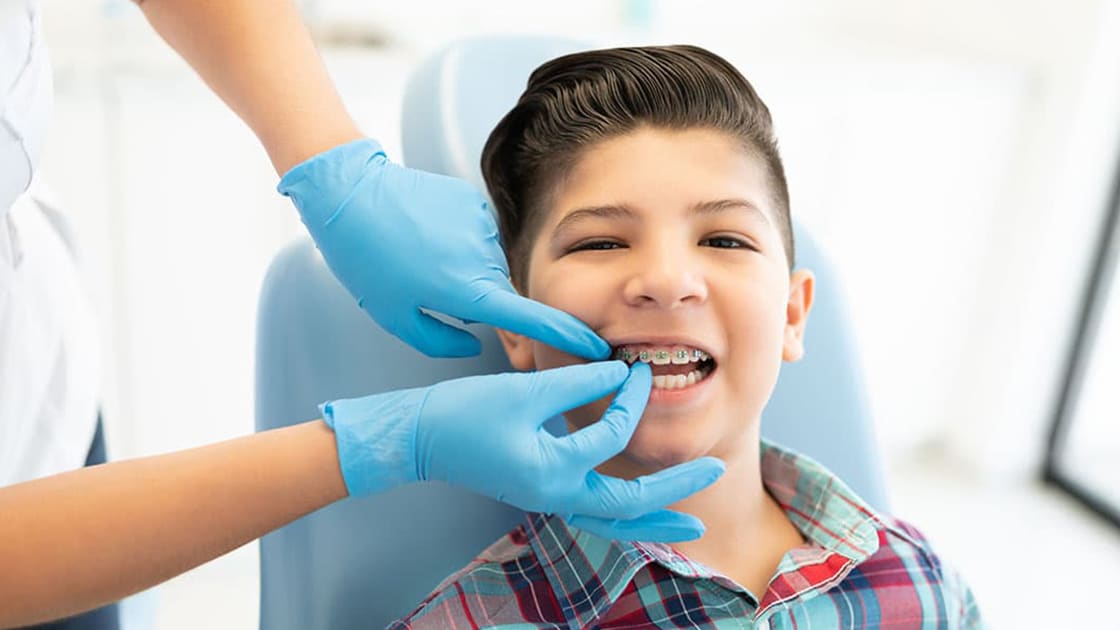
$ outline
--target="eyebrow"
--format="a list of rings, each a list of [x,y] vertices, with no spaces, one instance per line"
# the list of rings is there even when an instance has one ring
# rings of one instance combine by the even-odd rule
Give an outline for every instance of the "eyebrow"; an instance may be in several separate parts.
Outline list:
[[[753,203],[745,199],[739,198],[729,198],[702,202],[693,205],[690,209],[693,212],[701,214],[712,214],[730,210],[740,209],[745,210],[752,214],[756,215],[768,223],[770,222],[769,218],[763,210]]]
[[[638,217],[631,208],[625,205],[606,205],[580,208],[566,215],[551,232],[555,235],[582,221],[594,218],[609,219],[634,220]],[[711,200],[695,203],[688,210],[695,214],[714,214],[734,210],[745,210],[769,223],[769,219],[759,207],[747,200],[740,198],[726,198],[728,199]]]

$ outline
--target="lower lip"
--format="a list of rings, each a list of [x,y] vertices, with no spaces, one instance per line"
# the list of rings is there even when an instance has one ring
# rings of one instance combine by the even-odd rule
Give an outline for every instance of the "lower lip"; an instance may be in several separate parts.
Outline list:
[[[719,367],[713,367],[704,379],[686,387],[670,389],[664,388],[652,388],[647,405],[677,405],[692,402],[705,390],[707,385],[711,382]]]

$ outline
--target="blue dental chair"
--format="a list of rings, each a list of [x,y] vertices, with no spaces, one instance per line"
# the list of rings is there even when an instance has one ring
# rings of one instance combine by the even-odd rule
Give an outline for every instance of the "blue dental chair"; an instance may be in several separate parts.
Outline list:
[[[445,577],[518,523],[523,512],[462,490],[433,482],[402,487],[383,495],[344,501],[319,511],[264,537],[261,543],[261,628],[276,630],[379,628],[410,611]],[[318,402],[424,385],[456,377],[511,370],[494,332],[481,324],[470,326],[483,340],[482,355],[467,359],[430,359],[378,328],[333,277],[309,240],[292,244],[277,255],[265,279],[259,306],[256,375],[256,427],[262,431],[318,417]],[[836,276],[809,235],[797,225],[798,264],[816,271],[818,288],[807,334],[807,353],[801,362],[784,365],[777,388],[764,414],[763,435],[821,460],[878,509],[887,510],[887,499],[854,343]],[[510,37],[469,40],[454,44],[421,64],[410,78],[404,100],[403,132],[404,162],[409,166],[461,177],[485,191],[477,161],[489,130],[516,101],[531,70],[543,61],[588,46],[567,40]]]

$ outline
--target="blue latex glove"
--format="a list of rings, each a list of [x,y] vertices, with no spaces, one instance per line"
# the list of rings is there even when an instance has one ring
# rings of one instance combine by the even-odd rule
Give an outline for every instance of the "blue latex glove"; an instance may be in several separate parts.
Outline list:
[[[631,372],[622,361],[609,361],[535,372],[478,376],[447,381],[431,386],[327,403],[322,406],[323,418],[335,430],[342,472],[351,496],[380,492],[407,482],[438,480],[465,487],[528,511],[564,514],[576,526],[608,538],[670,542],[694,539],[703,533],[703,524],[695,517],[661,508],[710,485],[725,470],[722,461],[707,456],[631,481],[601,475],[593,469],[625,448],[644,410],[652,384],[649,366],[638,362]],[[551,435],[542,425],[553,416],[600,398],[622,387],[601,421],[561,438]]]
[[[481,322],[533,338],[577,356],[593,359],[607,358],[610,347],[589,328],[571,315],[517,295],[513,290],[494,219],[483,196],[466,181],[398,166],[389,160],[376,142],[366,139],[341,145],[293,167],[280,181],[278,191],[290,197],[332,272],[357,300],[360,306],[385,329],[428,356],[454,357],[478,355],[481,345],[473,334],[433,318],[420,309],[438,312],[465,322]]]

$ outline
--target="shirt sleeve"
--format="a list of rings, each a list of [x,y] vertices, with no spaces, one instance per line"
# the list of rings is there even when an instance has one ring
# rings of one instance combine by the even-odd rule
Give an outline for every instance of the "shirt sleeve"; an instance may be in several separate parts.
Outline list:
[[[420,630],[426,628],[446,628],[449,620],[462,619],[464,627],[476,627],[475,623],[471,620],[471,607],[466,601],[464,590],[464,582],[468,583],[469,590],[472,574],[477,570],[487,568],[516,557],[528,549],[527,536],[523,524],[499,539],[465,566],[447,577],[410,613],[387,626],[387,630]],[[490,575],[499,571],[488,571]]]
[[[955,605],[954,617],[960,621],[958,627],[964,630],[981,630],[987,627],[983,620],[973,592],[965,582],[959,572],[952,567],[942,563],[946,596],[946,606]]]
[[[894,530],[902,532],[924,551],[929,556],[931,564],[938,569],[945,612],[949,621],[949,628],[958,628],[962,630],[980,630],[988,628],[982,617],[975,596],[959,571],[936,553],[924,533],[914,526],[900,519],[888,519]]]
[[[479,567],[487,564],[485,560],[478,558],[446,578],[421,601],[410,613],[387,626],[386,630],[414,630],[427,627],[438,627],[438,624],[432,626],[432,620],[428,618],[431,613],[442,608],[445,616],[449,614],[459,615],[462,611],[458,609],[456,598],[441,597],[457,586],[457,582]]]

